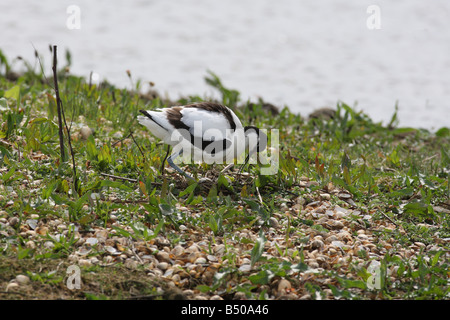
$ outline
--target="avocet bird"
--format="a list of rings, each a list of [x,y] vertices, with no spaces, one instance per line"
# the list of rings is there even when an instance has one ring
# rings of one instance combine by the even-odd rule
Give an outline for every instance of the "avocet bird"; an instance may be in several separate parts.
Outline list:
[[[166,158],[171,167],[190,179],[195,180],[176,165],[173,161],[178,156],[189,156],[195,161],[199,160],[206,163],[222,163],[226,162],[230,164],[223,171],[231,167],[236,159],[247,150],[248,152],[243,168],[253,153],[263,151],[267,145],[267,135],[258,128],[253,126],[243,127],[239,119],[230,108],[216,103],[204,102],[181,106],[159,109],[155,111],[147,110],[139,110],[143,115],[138,116],[139,123],[145,126],[158,138],[168,145],[166,157],[163,161],[163,166]],[[174,152],[167,159],[171,146],[175,147]]]

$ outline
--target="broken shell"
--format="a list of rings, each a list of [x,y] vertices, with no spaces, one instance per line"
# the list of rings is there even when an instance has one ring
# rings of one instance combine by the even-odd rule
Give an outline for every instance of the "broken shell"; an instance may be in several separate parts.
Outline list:
[[[113,255],[120,255],[121,253],[121,252],[114,248],[115,247],[109,246],[105,246],[104,249],[109,253]]]
[[[96,238],[89,237],[91,238],[87,238],[85,241],[85,243],[91,246],[93,246],[97,244],[98,243],[98,239]]]
[[[6,287],[6,292],[14,291],[18,289],[19,288],[19,284],[15,282],[13,282],[9,283]]]
[[[29,227],[33,230],[35,230],[37,226],[38,221],[34,219],[28,219],[26,222]]]

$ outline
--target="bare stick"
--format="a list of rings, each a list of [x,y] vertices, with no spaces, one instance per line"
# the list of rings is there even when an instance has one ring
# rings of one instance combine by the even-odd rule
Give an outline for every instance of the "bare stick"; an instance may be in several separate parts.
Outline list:
[[[59,128],[60,141],[61,153],[62,161],[65,162],[64,142],[63,135],[62,120],[63,120],[67,132],[69,148],[71,153],[73,170],[73,182],[75,191],[78,192],[78,180],[74,155],[73,149],[71,143],[70,129],[67,124],[61,99],[60,99],[58,83],[57,78],[57,47],[55,44],[53,47],[53,69],[55,88],[56,95],[58,116]]]
[[[53,71],[55,92],[56,96],[57,108],[58,117],[59,137],[60,145],[61,161],[62,163],[66,161],[66,157],[64,147],[64,143],[63,128],[62,121],[61,102],[57,78],[57,47],[55,44],[53,47],[53,65],[52,69]]]

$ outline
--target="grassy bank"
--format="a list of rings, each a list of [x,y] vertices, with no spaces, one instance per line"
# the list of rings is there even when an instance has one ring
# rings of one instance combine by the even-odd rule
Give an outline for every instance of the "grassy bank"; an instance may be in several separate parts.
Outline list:
[[[442,128],[434,132],[413,128],[398,128],[395,112],[389,124],[374,123],[367,115],[339,102],[332,113],[322,112],[316,117],[294,114],[286,107],[275,107],[263,101],[243,101],[237,90],[226,88],[214,74],[208,73],[205,79],[221,96],[220,102],[232,108],[244,124],[279,130],[279,171],[273,175],[262,175],[258,165],[249,165],[240,176],[235,170],[220,176],[222,166],[188,165],[184,168],[198,178],[207,176],[217,181],[209,185],[190,183],[167,167],[163,176],[159,170],[166,148],[136,121],[137,111],[212,99],[199,95],[168,102],[156,92],[140,93],[141,81],[132,82],[135,90],[125,90],[104,82],[97,84],[70,74],[70,54],[58,70],[59,88],[67,126],[64,131],[65,159],[61,159],[58,131],[57,108],[50,66],[44,66],[45,76],[39,63],[13,62],[25,65],[26,72],[14,74],[11,63],[0,53],[0,299],[369,299],[449,299],[450,193],[450,128]],[[73,279],[69,266],[79,267],[80,287],[69,289]]]

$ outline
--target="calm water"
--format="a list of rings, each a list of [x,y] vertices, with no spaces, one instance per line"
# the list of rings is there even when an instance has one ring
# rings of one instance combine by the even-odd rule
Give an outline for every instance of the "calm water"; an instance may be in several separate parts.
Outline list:
[[[26,0],[10,1],[0,0],[0,47],[11,61],[17,54],[34,63],[33,46],[43,55],[46,68],[51,72],[49,44],[58,44],[61,63],[65,48],[71,51],[73,59],[72,72],[87,77],[91,71],[119,86],[131,86],[125,70],[130,70],[134,78],[145,82],[143,90],[147,89],[147,81],[154,81],[156,89],[172,98],[190,94],[214,94],[204,81],[208,69],[220,76],[226,86],[238,89],[244,98],[255,99],[260,96],[277,105],[287,105],[291,110],[306,116],[317,107],[334,106],[340,100],[367,112],[376,120],[386,123],[390,118],[398,100],[400,125],[434,129],[450,125],[450,2],[446,0],[423,1],[419,0],[376,1],[356,0],[324,0],[318,1],[282,0],[231,0],[223,1],[199,0],[169,1],[156,0],[102,1],[40,1]],[[379,20],[372,20],[373,11],[367,12],[369,5],[377,5],[380,10]],[[380,22],[379,29],[368,29],[367,20]],[[68,11],[74,4],[79,11]]]

